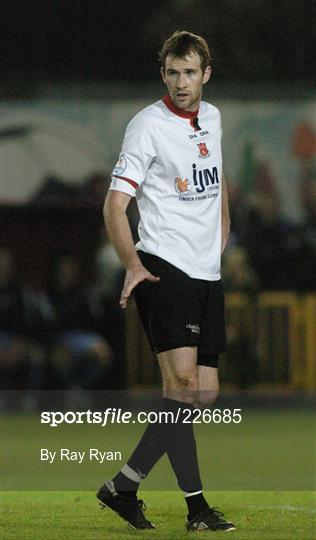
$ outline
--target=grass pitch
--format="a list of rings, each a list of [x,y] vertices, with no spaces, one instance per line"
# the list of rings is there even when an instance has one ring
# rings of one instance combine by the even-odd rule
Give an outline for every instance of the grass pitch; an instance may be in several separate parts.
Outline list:
[[[205,491],[314,491],[316,487],[316,441],[315,416],[312,411],[279,410],[263,411],[246,410],[241,424],[195,424],[195,429],[201,474]],[[101,483],[114,475],[128,459],[145,428],[139,424],[112,424],[104,428],[94,425],[63,425],[55,428],[40,424],[39,415],[8,415],[2,419],[2,467],[1,486],[3,491],[95,491]],[[175,476],[165,455],[141,484],[144,491],[174,491],[178,489]],[[120,451],[122,460],[99,463],[86,458],[83,463],[66,461],[58,458],[61,448],[85,451],[87,457],[90,447],[106,450]],[[41,447],[56,451],[56,460],[51,464],[40,459]]]
[[[147,503],[148,508],[146,515],[156,524],[156,531],[136,531],[130,528],[116,515],[108,509],[100,510],[94,492],[4,492],[2,496],[1,512],[2,516],[2,539],[41,540],[80,539],[87,540],[131,540],[142,539],[171,540],[188,539],[194,534],[204,537],[223,538],[224,533],[205,532],[197,533],[187,533],[184,527],[185,517],[185,506],[182,495],[176,492],[147,492],[142,494]],[[236,524],[238,530],[227,533],[233,540],[285,540],[289,539],[312,540],[316,538],[315,492],[294,492],[207,492],[206,495],[211,505],[217,505],[225,511],[225,516]]]
[[[183,497],[179,492],[168,460],[163,457],[142,485],[143,490],[139,496],[145,500],[148,509],[146,514],[158,528],[154,531],[136,531],[131,529],[115,514],[108,509],[100,510],[95,494],[100,485],[124,464],[145,427],[135,424],[124,426],[113,425],[103,429],[92,426],[67,426],[56,428],[40,425],[38,416],[8,415],[2,419],[1,500],[0,538],[24,540],[122,540],[137,539],[176,540],[190,537],[185,528],[186,507]],[[237,540],[316,540],[316,504],[315,487],[316,465],[315,436],[315,418],[312,411],[298,411],[273,410],[269,411],[245,411],[242,423],[235,425],[196,425],[196,434],[202,477],[205,489],[210,506],[218,506],[225,514],[225,518],[236,524],[237,530],[227,533]],[[94,463],[87,461],[82,464],[59,461],[51,465],[40,461],[40,448],[45,447],[57,450],[61,448],[88,449],[89,447],[122,450],[122,462]],[[198,535],[221,539],[224,533],[202,532]]]

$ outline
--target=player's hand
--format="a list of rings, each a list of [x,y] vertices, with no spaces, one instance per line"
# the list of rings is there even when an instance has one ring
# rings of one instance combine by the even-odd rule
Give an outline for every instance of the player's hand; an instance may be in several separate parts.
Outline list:
[[[125,279],[120,301],[120,306],[124,309],[126,309],[128,300],[132,292],[137,285],[141,282],[147,280],[155,283],[159,281],[160,277],[152,275],[146,268],[141,265],[137,266],[126,270]]]
[[[230,221],[226,220],[227,219],[222,219],[222,229],[221,234],[222,238],[221,241],[221,253],[222,255],[227,245],[229,239],[230,229]]]

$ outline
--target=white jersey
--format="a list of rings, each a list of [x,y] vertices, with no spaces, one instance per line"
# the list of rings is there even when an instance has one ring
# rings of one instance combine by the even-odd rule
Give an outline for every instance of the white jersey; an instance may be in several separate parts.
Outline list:
[[[219,110],[215,107],[202,101],[197,113],[182,111],[173,104],[169,96],[165,97],[142,110],[128,124],[119,160],[113,171],[110,189],[120,191],[136,197],[140,215],[140,221],[138,230],[140,241],[136,244],[136,249],[155,255],[169,262],[193,278],[212,281],[220,279],[221,241],[221,193],[222,171],[221,138],[221,122]]]

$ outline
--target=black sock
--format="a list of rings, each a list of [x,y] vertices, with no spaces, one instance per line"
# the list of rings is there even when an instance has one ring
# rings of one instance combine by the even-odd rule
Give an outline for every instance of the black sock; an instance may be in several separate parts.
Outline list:
[[[158,422],[154,423],[149,423],[144,431],[143,435],[133,453],[130,457],[127,463],[129,467],[138,473],[143,478],[145,478],[153,467],[166,451],[162,424]]]
[[[202,485],[199,472],[195,441],[192,420],[190,413],[193,409],[193,405],[175,400],[164,398],[160,410],[164,412],[171,412],[175,422],[163,421],[149,424],[146,429],[139,443],[127,463],[127,467],[133,471],[124,471],[124,466],[120,472],[113,478],[114,486],[119,493],[132,492],[136,494],[140,480],[146,476],[155,464],[166,451],[171,464],[177,478],[179,487],[185,492],[193,492],[202,490]],[[135,482],[135,473],[139,480]],[[187,418],[188,422],[184,422]]]
[[[173,413],[174,423],[169,421],[163,424],[167,452],[171,464],[177,478],[179,487],[185,492],[194,492],[203,490],[199,471],[195,440],[193,428],[192,417],[193,405],[172,399],[164,398],[164,411]]]
[[[134,481],[129,478],[123,473],[120,470],[118,473],[112,480],[114,484],[115,489],[119,494],[129,496],[136,496],[137,490],[139,486],[139,483]]]
[[[206,500],[203,495],[203,493],[198,493],[198,494],[186,496],[185,499],[188,509],[188,519],[191,520],[195,515],[204,510],[208,510],[209,506]]]
[[[147,475],[166,450],[162,425],[158,422],[156,423],[149,423],[146,428],[143,435],[134,451],[127,462],[127,466],[124,466],[120,472],[113,478],[115,488],[121,495],[132,496],[136,496],[136,495],[141,479],[146,477]],[[137,481],[134,481],[138,475]]]

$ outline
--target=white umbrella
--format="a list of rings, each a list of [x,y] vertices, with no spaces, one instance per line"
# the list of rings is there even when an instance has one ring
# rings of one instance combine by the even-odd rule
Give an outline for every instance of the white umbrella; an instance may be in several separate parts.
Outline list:
[[[48,176],[55,176],[66,182],[83,181],[88,175],[100,171],[105,171],[107,163],[104,146],[99,142],[93,129],[68,120],[62,120],[34,111],[29,111],[21,109],[21,110],[1,116],[0,133],[0,143],[1,147],[0,162],[1,202],[24,202],[30,199],[33,193],[38,190],[44,178]]]

